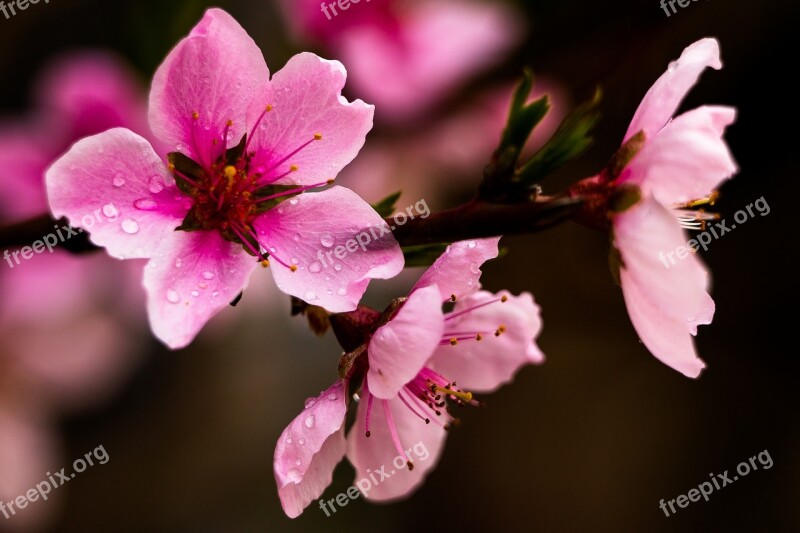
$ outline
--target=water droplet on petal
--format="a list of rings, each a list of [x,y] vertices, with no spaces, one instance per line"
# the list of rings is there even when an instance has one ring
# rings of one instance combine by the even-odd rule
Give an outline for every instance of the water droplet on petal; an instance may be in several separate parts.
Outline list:
[[[317,294],[313,291],[307,291],[304,296],[304,300],[309,301],[313,301],[317,299],[319,299],[318,298]]]
[[[343,287],[341,287],[337,290],[337,294],[340,296],[344,296],[347,294],[347,290]]]
[[[293,265],[295,265],[299,264],[299,260],[296,258],[294,257],[290,259],[290,263]]]
[[[329,295],[333,295],[333,291],[331,289],[327,289],[329,290],[326,290],[326,294]]]
[[[215,276],[215,274],[213,272],[209,271],[205,271],[202,273],[202,277],[207,280],[212,280]]]
[[[118,174],[113,178],[112,182],[114,186],[118,188],[124,186],[126,182],[122,174]]]
[[[199,291],[195,290],[194,290],[192,291],[191,292],[192,296],[197,297],[200,295]]]
[[[293,483],[298,483],[302,481],[302,476],[300,472],[296,469],[292,468],[286,474],[289,481]]]
[[[474,249],[477,245],[476,241],[472,240],[467,243],[467,247],[471,249]]]
[[[217,297],[219,295],[219,291],[216,291],[212,292],[212,297]]]
[[[327,233],[322,235],[321,240],[320,238],[321,245],[327,248],[332,248],[335,243],[335,239],[333,235],[329,233]]]
[[[334,267],[334,268],[337,272],[342,271],[343,267],[342,264],[336,264]]]
[[[305,444],[305,439],[302,439],[302,438],[298,440],[298,444],[302,446],[303,445]]]
[[[293,236],[293,240],[296,242],[299,242],[301,239],[301,235],[298,233],[297,233]]]
[[[181,258],[177,258],[174,264],[176,268],[181,268],[183,264],[183,262]]]
[[[149,211],[156,209],[158,205],[156,202],[150,199],[143,198],[135,200],[133,204],[135,208],[140,210]]]
[[[292,205],[297,205],[298,201],[296,198],[293,198],[289,200],[289,203]]]
[[[167,292],[167,301],[174,304],[178,303],[180,301],[180,297],[178,292],[174,289],[169,289]]]
[[[472,279],[470,279],[467,281],[467,285],[470,287],[472,287],[474,283]]]
[[[472,262],[469,267],[471,272],[474,274],[480,274],[480,269],[477,263],[473,262]]]
[[[151,193],[156,194],[160,192],[164,189],[164,183],[160,176],[152,176],[149,181],[149,189]]]
[[[328,399],[331,401],[336,401],[338,398],[338,394],[334,392],[333,392],[328,395]]]
[[[117,210],[113,204],[107,204],[102,207],[102,212],[106,217],[111,218],[115,218],[119,214]]]
[[[297,459],[295,462],[296,467],[297,466],[300,466],[302,464],[302,460],[301,459]]]
[[[313,262],[309,267],[309,271],[312,273],[318,273],[320,272],[322,268],[319,262]]]
[[[315,423],[315,419],[314,415],[311,415],[305,419],[304,424],[306,428],[310,429],[314,427]]]
[[[309,398],[305,401],[304,406],[304,408],[307,409],[315,405],[316,401],[317,400],[313,398]]]
[[[131,234],[136,234],[139,230],[139,224],[135,220],[131,219],[126,219],[128,220],[123,221],[121,225],[122,230],[126,233]]]
[[[286,443],[289,444],[290,444],[294,441],[293,440],[291,437],[287,437],[286,439]]]

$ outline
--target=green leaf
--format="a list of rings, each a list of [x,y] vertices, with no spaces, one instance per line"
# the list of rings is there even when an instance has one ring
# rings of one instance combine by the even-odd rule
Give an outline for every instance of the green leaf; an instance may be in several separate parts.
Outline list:
[[[601,93],[599,88],[592,99],[578,107],[561,125],[553,136],[518,172],[518,180],[527,187],[531,188],[557,168],[583,154],[593,141],[591,132],[599,117],[597,107],[601,99]]]
[[[403,191],[399,191],[388,196],[371,207],[383,218],[389,217],[395,212],[396,204]]]
[[[196,182],[200,182],[207,178],[203,167],[180,152],[172,152],[167,155],[169,163],[174,167],[173,174],[175,178],[176,184],[181,191],[188,195],[194,195],[196,188],[180,176],[185,176]]]
[[[175,231],[197,231],[205,229],[201,220],[198,214],[198,206],[193,206],[187,214],[179,227],[176,228]]]
[[[430,245],[421,245],[404,247],[403,251],[405,259],[405,267],[426,267],[431,265],[444,253],[447,248],[447,244],[434,244]]]

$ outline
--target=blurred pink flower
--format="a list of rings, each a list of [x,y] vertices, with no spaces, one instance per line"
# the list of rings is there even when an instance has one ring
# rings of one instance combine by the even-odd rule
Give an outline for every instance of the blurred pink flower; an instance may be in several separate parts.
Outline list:
[[[375,104],[378,119],[396,122],[409,122],[426,113],[435,104],[470,77],[499,61],[521,38],[524,29],[519,19],[507,5],[466,0],[433,0],[422,2],[391,0],[351,3],[347,11],[338,10],[338,15],[325,15],[318,0],[283,0],[282,5],[297,38],[308,39],[321,44],[344,62],[351,74],[356,89]]]
[[[341,64],[306,53],[295,56],[272,79],[259,49],[238,23],[224,11],[212,8],[186,38],[175,47],[155,74],[150,99],[150,121],[156,135],[176,148],[169,170],[147,141],[128,130],[117,129],[80,141],[46,173],[49,198],[54,214],[75,220],[111,201],[118,207],[122,224],[93,227],[91,239],[118,259],[149,258],[144,277],[151,326],[156,336],[173,348],[185,347],[212,316],[237,296],[260,260],[272,259],[272,273],[280,290],[336,312],[354,310],[370,279],[394,277],[403,267],[402,253],[392,235],[372,243],[361,253],[352,253],[323,278],[314,267],[321,247],[353,238],[358,231],[383,224],[378,214],[352,191],[338,187],[307,195],[302,192],[329,184],[339,171],[356,156],[372,126],[373,108],[359,100],[349,104],[341,95],[347,74]]]
[[[614,244],[621,257],[620,279],[624,297],[632,323],[647,349],[661,361],[689,377],[697,378],[706,365],[697,355],[692,336],[697,334],[697,326],[711,323],[716,306],[708,292],[710,280],[707,269],[694,253],[672,265],[661,262],[660,257],[687,244],[687,236],[681,227],[698,228],[716,216],[687,208],[713,203],[718,186],[738,170],[723,137],[726,127],[734,122],[737,112],[731,107],[703,106],[672,119],[682,100],[707,67],[721,69],[718,41],[707,37],[689,46],[647,93],[639,107],[625,137],[626,149],[636,153],[616,177],[603,174],[587,181],[590,187],[598,187],[609,195],[622,193],[634,200],[641,198],[633,206],[612,214]]]
[[[0,500],[7,501],[22,495],[58,464],[57,442],[50,424],[55,416],[91,407],[111,395],[139,362],[134,334],[140,329],[141,317],[131,314],[126,304],[138,298],[131,270],[113,265],[112,259],[99,255],[74,257],[55,249],[54,253],[41,253],[12,267],[4,261],[0,279],[0,335],[4,339],[0,360],[0,460]],[[15,222],[48,212],[44,186],[44,169],[79,136],[118,126],[145,127],[146,105],[134,76],[113,55],[92,51],[64,55],[44,70],[36,90],[38,106],[27,118],[0,121],[0,166],[15,169],[0,178],[0,222]],[[58,506],[51,502],[36,502],[4,522],[11,528],[27,529],[41,526]]]
[[[274,467],[282,505],[288,516],[297,517],[312,500],[320,496],[330,482],[333,470],[346,453],[356,470],[356,479],[366,478],[370,470],[394,463],[400,457],[407,468],[391,471],[391,481],[372,485],[363,497],[378,501],[397,499],[408,494],[422,483],[427,472],[435,466],[444,444],[445,430],[453,420],[446,402],[463,405],[477,403],[465,388],[489,393],[510,380],[522,365],[543,362],[543,355],[534,342],[541,328],[539,309],[528,292],[516,297],[504,291],[497,294],[479,290],[480,264],[498,254],[498,238],[454,243],[419,280],[403,305],[389,321],[377,329],[367,343],[368,368],[363,379],[355,422],[346,440],[344,436],[348,381],[340,380],[317,398],[307,402],[305,410],[283,432],[276,447]],[[415,463],[407,450],[414,445],[424,446],[428,455]],[[452,312],[443,313],[441,304],[446,301],[456,301]]]

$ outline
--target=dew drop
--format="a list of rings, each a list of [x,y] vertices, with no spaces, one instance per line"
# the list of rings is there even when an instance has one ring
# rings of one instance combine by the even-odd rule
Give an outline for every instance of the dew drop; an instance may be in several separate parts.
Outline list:
[[[276,253],[276,249],[275,247],[271,247],[270,246],[269,251],[271,254],[275,254]]]
[[[470,287],[472,287],[474,283],[472,279],[470,279],[467,281],[467,285]]]
[[[213,291],[212,293],[212,297],[217,297],[219,295],[219,291]]]
[[[192,291],[191,292],[192,296],[197,297],[200,295],[199,291],[195,290],[194,290]]]
[[[334,268],[337,272],[342,271],[343,267],[342,264],[336,264],[334,267]]]
[[[102,207],[102,211],[105,216],[109,218],[115,218],[118,214],[118,212],[116,208],[111,204],[107,204]]]
[[[122,175],[118,174],[113,178],[112,182],[114,186],[118,188],[124,186],[126,182]]]
[[[177,258],[174,264],[176,268],[181,268],[183,264],[183,262],[181,258]]]
[[[328,395],[328,399],[331,401],[336,401],[338,398],[338,394],[334,392],[333,392]]]
[[[158,204],[154,201],[150,199],[143,198],[135,200],[133,204],[135,208],[140,210],[147,211],[151,211],[157,208]]]
[[[297,459],[295,462],[296,467],[297,466],[300,466],[302,464],[302,460],[301,459]]]
[[[202,273],[202,277],[207,280],[212,280],[215,276],[215,274],[213,272],[209,271],[205,271]]]
[[[302,438],[298,440],[298,444],[302,446],[303,445],[305,444],[305,439],[302,439]]]
[[[478,264],[474,262],[472,262],[469,267],[471,272],[474,274],[480,274],[480,270]]]
[[[309,267],[309,271],[312,273],[318,273],[320,272],[322,268],[319,262],[313,262]]]
[[[317,299],[319,299],[318,298],[317,294],[313,291],[307,291],[304,296],[304,300],[309,301],[313,301]]]
[[[298,201],[296,198],[293,198],[289,200],[289,203],[292,205],[297,205]]]
[[[300,472],[296,469],[292,468],[292,469],[288,470],[287,474],[286,474],[288,479],[293,483],[298,483],[302,481],[302,476]]]
[[[176,304],[180,301],[180,297],[178,292],[174,289],[169,289],[167,292],[167,301],[171,303]]]
[[[326,294],[329,295],[333,295],[333,291],[331,289],[327,289],[329,290],[326,290]]]
[[[290,259],[290,263],[293,265],[295,265],[299,264],[299,260],[296,258],[294,257]]]
[[[286,442],[287,444],[291,444],[293,441],[293,439],[291,437],[287,437]]]
[[[301,235],[298,233],[297,233],[293,236],[293,240],[296,242],[299,242],[301,239]]]
[[[335,243],[335,239],[333,235],[329,233],[325,233],[320,239],[321,245],[327,248],[332,248]]]
[[[160,176],[152,176],[149,181],[149,189],[151,193],[156,194],[160,192],[164,189],[164,184]]]
[[[472,240],[467,243],[467,247],[471,249],[472,249],[476,248],[477,244],[476,241]]]
[[[136,234],[139,230],[139,224],[135,220],[131,219],[126,219],[128,220],[123,221],[121,225],[122,230],[126,233],[131,234]]]
[[[315,423],[315,419],[314,415],[310,415],[305,419],[304,424],[306,428],[310,429],[314,427]]]
[[[337,290],[337,294],[340,296],[344,296],[347,294],[347,290],[343,287],[341,287]]]
[[[309,398],[305,401],[304,406],[304,408],[307,409],[315,405],[316,401],[317,400],[313,398]]]

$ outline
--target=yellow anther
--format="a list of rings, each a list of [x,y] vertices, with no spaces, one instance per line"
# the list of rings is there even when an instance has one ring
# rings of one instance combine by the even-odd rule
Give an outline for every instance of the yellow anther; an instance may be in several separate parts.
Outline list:
[[[472,401],[473,397],[472,393],[470,392],[457,391],[447,387],[442,387],[436,386],[435,391],[444,393],[447,395],[453,396],[462,400],[465,402],[469,402]]]
[[[290,269],[292,272],[296,272],[298,268],[296,265],[292,265],[291,264]]]
[[[233,122],[232,120],[228,120],[226,123],[227,126],[229,127],[233,126]]]
[[[268,112],[271,112],[273,110],[273,106],[270,104],[268,104],[265,109],[267,113]]]
[[[314,139],[317,140],[321,140],[322,138],[322,134],[320,133],[315,133],[314,135]]]
[[[506,332],[506,326],[502,325],[496,330],[495,335],[497,337],[499,337],[501,335]]]
[[[237,171],[236,167],[232,166],[233,165],[229,165],[224,168],[224,172],[228,179],[231,179],[235,177],[238,171]]]
[[[290,167],[290,171],[293,172],[294,172],[298,171],[299,167],[296,165],[291,165]]]
[[[329,185],[333,184],[335,181],[335,179],[333,178],[329,179],[328,179],[326,183]]]
[[[175,165],[171,163],[170,162],[167,166],[169,171],[172,172],[175,170]]]
[[[483,337],[480,333],[476,335],[476,341],[480,341],[484,338]]]
[[[503,295],[501,298],[501,302],[504,303],[508,300],[508,296],[507,295]]]
[[[270,265],[269,261],[265,259],[266,260],[261,261],[261,264],[263,268],[268,268]]]
[[[450,344],[450,345],[454,346],[458,344],[458,340],[457,338],[453,338],[449,340]]]
[[[450,301],[452,302],[456,302],[457,298],[458,297],[454,294],[453,293],[450,297]]]
[[[192,118],[195,120],[199,119],[200,116],[198,112],[196,111],[195,110],[192,114]]]

